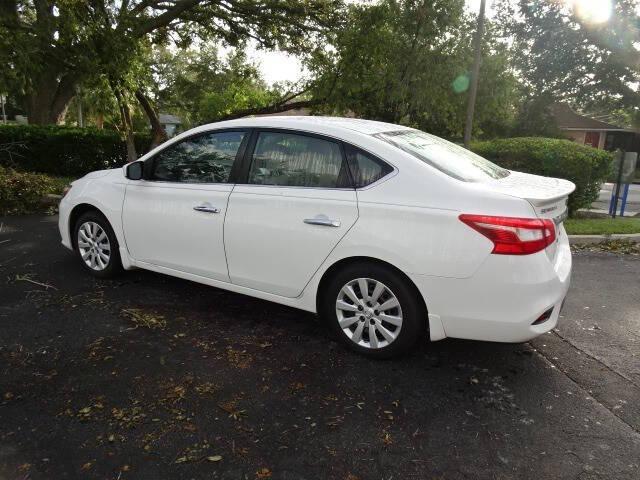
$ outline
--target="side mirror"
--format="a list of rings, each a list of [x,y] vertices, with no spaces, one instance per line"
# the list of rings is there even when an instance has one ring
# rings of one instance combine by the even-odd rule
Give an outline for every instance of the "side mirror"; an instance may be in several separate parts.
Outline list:
[[[144,162],[140,161],[136,161],[127,165],[125,175],[127,179],[134,180],[138,180],[142,179],[143,175],[144,166]]]

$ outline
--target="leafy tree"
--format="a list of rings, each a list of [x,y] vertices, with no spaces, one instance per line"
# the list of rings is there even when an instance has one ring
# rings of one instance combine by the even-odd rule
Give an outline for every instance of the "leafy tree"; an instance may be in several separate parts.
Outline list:
[[[13,91],[21,92],[27,104],[30,123],[61,123],[78,84],[102,76],[109,84],[117,99],[122,121],[129,132],[132,125],[130,107],[134,95],[140,100],[145,94],[135,82],[144,52],[152,44],[166,44],[172,42],[183,47],[193,42],[194,38],[219,40],[233,46],[251,38],[264,48],[279,48],[293,52],[301,52],[309,48],[326,26],[334,23],[341,6],[341,0],[97,0],[90,1],[46,0],[2,0],[0,8],[1,61],[8,67],[3,70],[1,84],[10,84]]]
[[[640,81],[638,63],[640,56],[634,45],[640,38],[637,26],[640,22],[636,12],[638,2],[634,0],[618,0],[613,2],[614,10],[610,21],[602,24],[591,23],[565,2],[544,2],[529,0],[501,0],[497,6],[499,12],[496,24],[502,25],[502,36],[510,40],[512,61],[524,85],[527,102],[540,104],[546,102],[565,101],[582,110],[598,112],[631,109],[626,118],[632,117],[640,99],[636,84]]]
[[[209,43],[200,46],[196,49],[191,48],[175,51],[166,48],[156,49],[149,69],[153,72],[153,84],[156,88],[151,94],[162,108],[179,114],[187,124],[199,124],[219,120],[237,111],[266,107],[277,101],[283,95],[279,86],[268,88],[261,76],[258,66],[248,61],[246,55],[242,49],[231,50],[225,58],[220,58],[220,51],[217,45]]]
[[[460,137],[463,130],[472,53],[471,45],[473,30],[471,19],[464,17],[464,0],[406,1],[385,0],[375,5],[351,5],[345,27],[336,31],[331,43],[333,48],[318,50],[306,59],[310,70],[319,80],[313,91],[315,97],[327,100],[326,110],[343,113],[352,112],[358,116],[417,126],[431,132],[450,137]],[[477,133],[494,134],[505,129],[514,112],[515,81],[507,66],[507,59],[490,41],[485,44],[476,120],[479,129]]]
[[[256,65],[247,63],[244,53],[240,52],[229,56],[217,79],[220,87],[207,90],[199,101],[198,110],[199,121],[203,123],[214,121],[227,117],[235,112],[264,107],[272,104],[278,100],[282,94],[277,87],[269,89],[264,82]]]

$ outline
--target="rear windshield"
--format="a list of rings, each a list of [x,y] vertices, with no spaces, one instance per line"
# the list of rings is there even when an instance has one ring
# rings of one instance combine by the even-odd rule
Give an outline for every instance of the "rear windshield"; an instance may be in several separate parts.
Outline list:
[[[508,176],[510,172],[474,153],[464,148],[435,136],[418,130],[402,130],[376,134],[375,136],[395,146],[456,179],[468,182],[478,182],[490,179],[499,179]]]

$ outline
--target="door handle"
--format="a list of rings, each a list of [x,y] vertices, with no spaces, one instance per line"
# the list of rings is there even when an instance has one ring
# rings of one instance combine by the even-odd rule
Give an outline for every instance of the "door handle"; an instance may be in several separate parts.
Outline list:
[[[332,220],[324,216],[317,216],[319,217],[304,219],[303,221],[307,224],[324,226],[333,227],[340,227],[341,223],[339,220]]]
[[[208,213],[213,213],[215,214],[220,213],[220,209],[209,205],[199,205],[192,208],[196,211]]]

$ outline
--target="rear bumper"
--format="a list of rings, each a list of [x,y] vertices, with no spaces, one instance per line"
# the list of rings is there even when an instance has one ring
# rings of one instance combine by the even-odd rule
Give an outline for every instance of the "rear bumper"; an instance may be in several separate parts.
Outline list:
[[[524,342],[553,329],[557,324],[562,305],[569,288],[572,264],[571,254],[566,232],[562,229],[559,236],[555,258],[550,259],[545,251],[531,255],[521,256],[490,255],[474,275],[465,279],[444,278],[420,275],[410,275],[424,297],[430,316],[439,318],[443,332],[432,339],[445,337],[500,342]],[[553,309],[548,319],[538,324],[532,324],[549,309]]]

